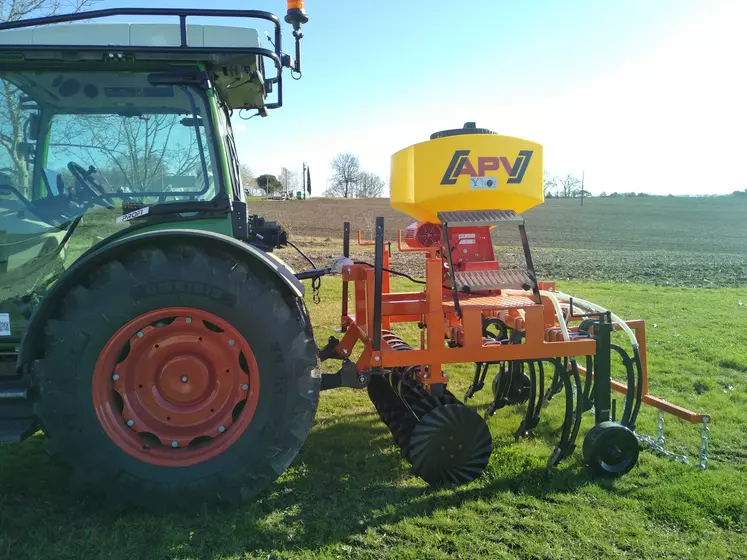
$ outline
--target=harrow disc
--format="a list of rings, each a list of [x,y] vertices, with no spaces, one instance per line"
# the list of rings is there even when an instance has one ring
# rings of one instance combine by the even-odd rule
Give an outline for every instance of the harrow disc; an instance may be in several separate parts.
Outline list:
[[[450,484],[463,484],[471,481],[481,475],[488,463],[492,448],[491,434],[484,420],[473,410],[460,403],[437,406],[424,415],[415,426],[408,443],[406,454],[417,474],[431,485]]]
[[[639,454],[639,444],[634,432],[617,422],[607,421],[596,425],[587,433],[583,445],[583,454],[585,462],[596,475],[612,477],[620,476],[630,471],[636,464]]]

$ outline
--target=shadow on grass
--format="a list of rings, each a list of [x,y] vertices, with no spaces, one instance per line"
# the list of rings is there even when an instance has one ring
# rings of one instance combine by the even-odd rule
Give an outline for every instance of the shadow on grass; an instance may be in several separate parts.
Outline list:
[[[283,477],[252,503],[239,507],[210,508],[199,515],[174,514],[158,517],[137,513],[115,514],[107,511],[103,501],[68,490],[66,470],[48,460],[41,436],[20,445],[0,447],[0,549],[5,548],[14,558],[37,557],[71,558],[88,557],[107,558],[236,557],[251,551],[267,554],[277,550],[298,549],[317,550],[328,545],[348,542],[368,529],[394,524],[403,519],[431,515],[437,511],[479,500],[500,501],[500,493],[512,493],[543,498],[572,491],[591,480],[580,466],[579,452],[567,460],[570,467],[558,470],[549,479],[537,461],[528,461],[513,448],[499,448],[488,475],[462,488],[431,489],[410,473],[387,429],[373,413],[329,416],[314,428],[298,458]],[[519,462],[507,466],[502,463],[505,455]],[[495,522],[507,521],[497,510]]]

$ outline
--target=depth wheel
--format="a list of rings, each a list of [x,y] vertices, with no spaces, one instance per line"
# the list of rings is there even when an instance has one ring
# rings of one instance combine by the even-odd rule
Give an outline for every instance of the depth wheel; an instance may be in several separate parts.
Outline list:
[[[222,248],[173,243],[128,251],[101,265],[66,295],[45,327],[44,353],[31,370],[40,393],[35,412],[49,440],[50,451],[73,468],[74,480],[104,492],[115,506],[134,505],[150,510],[197,509],[208,503],[246,501],[273,482],[296,456],[311,426],[317,405],[320,385],[316,345],[302,300],[291,293],[269,272],[252,266]]]
[[[422,416],[413,431],[406,450],[406,454],[416,474],[431,485],[458,484],[468,483],[481,475],[488,464],[492,448],[492,438],[486,423],[475,411],[459,403],[437,406]]]
[[[595,425],[587,434],[583,443],[583,459],[595,475],[610,477],[622,476],[631,470],[637,462],[639,455],[639,444],[634,432],[619,423],[608,421]]]

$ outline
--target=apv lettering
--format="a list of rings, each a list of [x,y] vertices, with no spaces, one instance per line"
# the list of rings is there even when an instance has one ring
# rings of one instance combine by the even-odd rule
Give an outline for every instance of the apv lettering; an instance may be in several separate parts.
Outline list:
[[[513,164],[510,163],[507,157],[478,157],[476,167],[469,158],[470,150],[456,150],[442,179],[441,185],[455,185],[459,176],[464,175],[472,178],[477,177],[485,177],[487,172],[496,171],[501,167],[510,175],[506,183],[521,183],[533,154],[532,150],[521,150]]]

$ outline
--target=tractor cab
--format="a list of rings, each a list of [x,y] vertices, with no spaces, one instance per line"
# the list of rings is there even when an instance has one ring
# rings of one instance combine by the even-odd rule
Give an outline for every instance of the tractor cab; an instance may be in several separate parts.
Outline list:
[[[286,20],[295,27],[296,58],[283,54],[279,18],[267,12],[240,10],[113,9],[0,24],[0,214],[0,315],[7,326],[0,341],[20,340],[35,303],[49,285],[77,259],[97,243],[128,232],[175,222],[190,222],[193,227],[216,231],[251,242],[252,226],[246,212],[230,118],[234,111],[251,111],[263,117],[283,103],[283,67],[300,73],[300,25],[306,21],[303,10],[289,10]],[[272,28],[271,49],[262,46],[258,30],[247,25],[248,20]],[[263,224],[271,235],[260,235],[269,251],[281,238],[278,226]],[[122,16],[144,22],[103,21]],[[215,25],[216,18],[230,18],[233,25]]]

